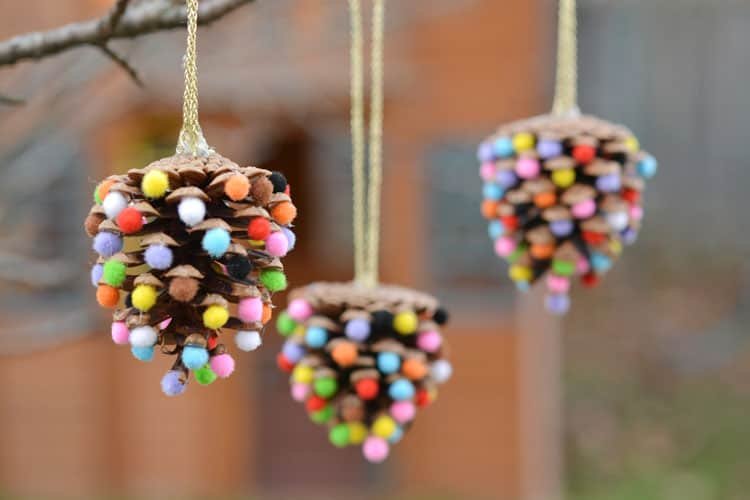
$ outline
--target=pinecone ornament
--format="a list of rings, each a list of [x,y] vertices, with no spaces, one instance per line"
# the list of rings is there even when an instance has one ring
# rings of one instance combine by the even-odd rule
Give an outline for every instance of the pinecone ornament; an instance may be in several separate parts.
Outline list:
[[[163,354],[175,355],[175,363],[161,381],[163,391],[170,396],[182,394],[191,371],[199,384],[206,385],[233,372],[235,363],[223,342],[224,332],[235,331],[235,343],[240,350],[251,351],[261,345],[261,331],[271,317],[273,293],[285,289],[287,285],[281,260],[294,246],[295,237],[290,228],[296,214],[285,178],[279,173],[252,167],[241,167],[218,154],[205,157],[178,155],[157,161],[142,169],[132,169],[127,174],[110,176],[98,185],[94,194],[95,202],[85,222],[85,230],[93,239],[93,248],[99,256],[90,274],[101,307],[113,309],[112,339],[116,344],[130,344],[133,355],[141,361],[151,361],[157,347]]]
[[[445,357],[446,349],[439,329],[447,320],[447,314],[433,297],[408,289],[391,286],[368,288],[352,283],[315,283],[292,291],[288,309],[277,318],[277,330],[287,339],[277,360],[280,369],[290,374],[291,394],[294,400],[304,404],[311,420],[327,427],[331,443],[336,447],[361,446],[365,458],[371,462],[381,462],[387,458],[391,445],[399,441],[415,419],[417,410],[430,404],[437,397],[437,386],[450,378],[452,367]]]
[[[489,222],[489,232],[497,254],[509,262],[509,276],[522,291],[544,276],[548,291],[546,306],[551,313],[564,314],[569,308],[569,291],[572,279],[577,276],[586,287],[596,285],[622,251],[623,245],[635,243],[643,215],[642,196],[645,181],[657,173],[656,159],[640,149],[638,141],[628,129],[591,116],[556,116],[548,115],[520,121],[502,126],[479,147],[478,157],[481,163],[480,175],[484,183],[481,213]]]

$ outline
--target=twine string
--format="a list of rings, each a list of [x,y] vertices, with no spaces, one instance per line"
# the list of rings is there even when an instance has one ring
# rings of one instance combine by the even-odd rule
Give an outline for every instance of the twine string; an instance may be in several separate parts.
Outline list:
[[[555,93],[553,107],[553,114],[560,116],[567,115],[579,115],[577,99],[577,31],[576,0],[559,0],[557,63]]]
[[[351,34],[350,55],[350,95],[351,99],[350,120],[351,136],[353,157],[352,162],[353,184],[353,228],[355,281],[362,283],[366,280],[365,231],[365,150],[364,105],[363,30],[360,0],[349,0]]]
[[[187,24],[187,39],[186,50],[183,61],[184,69],[183,123],[179,138],[177,148],[177,154],[191,154],[195,156],[207,156],[213,152],[203,135],[199,121],[198,110],[197,44],[198,4],[198,0],[186,0]]]

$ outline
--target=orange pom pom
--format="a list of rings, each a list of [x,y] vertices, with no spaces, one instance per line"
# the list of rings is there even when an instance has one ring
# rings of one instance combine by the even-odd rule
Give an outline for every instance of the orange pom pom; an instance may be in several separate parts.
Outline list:
[[[107,285],[99,285],[97,289],[96,295],[97,301],[102,307],[108,308],[112,308],[116,307],[119,302],[119,292],[117,288]]]
[[[534,202],[538,207],[543,208],[547,208],[555,205],[556,201],[556,194],[553,192],[548,192],[546,193],[540,193],[534,196]]]
[[[271,210],[271,214],[274,220],[280,224],[285,225],[289,224],[296,218],[297,214],[297,209],[291,202],[285,201],[278,204]]]
[[[427,368],[423,362],[415,358],[411,358],[404,361],[402,365],[402,372],[405,376],[411,380],[421,380],[426,376],[427,372]]]
[[[98,195],[101,200],[104,200],[109,192],[110,188],[116,182],[112,179],[107,179],[100,183],[98,190]]]
[[[248,196],[250,189],[250,181],[243,175],[237,174],[230,177],[225,183],[224,189],[225,193],[231,200],[236,201],[242,200]]]
[[[555,245],[545,244],[535,244],[530,246],[530,253],[533,258],[540,260],[545,260],[549,259],[553,256],[555,249]]]
[[[272,309],[270,305],[264,303],[263,305],[261,321],[264,324],[266,324],[271,320],[272,316]]]
[[[331,356],[337,364],[343,367],[347,367],[352,365],[356,362],[358,355],[357,346],[352,342],[341,342],[332,349]]]
[[[481,212],[483,217],[487,219],[494,219],[497,217],[497,213],[498,203],[494,201],[490,200],[483,200],[481,207]]]

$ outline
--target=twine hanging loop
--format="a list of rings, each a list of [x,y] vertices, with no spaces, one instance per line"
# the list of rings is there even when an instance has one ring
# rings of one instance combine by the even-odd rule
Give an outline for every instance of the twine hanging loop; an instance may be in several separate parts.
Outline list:
[[[557,63],[555,93],[553,107],[553,114],[560,116],[576,116],[580,114],[577,101],[577,31],[576,0],[559,0]]]

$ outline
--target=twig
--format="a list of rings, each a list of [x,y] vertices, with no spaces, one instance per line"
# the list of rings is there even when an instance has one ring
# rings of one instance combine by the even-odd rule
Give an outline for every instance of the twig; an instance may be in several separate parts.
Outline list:
[[[97,46],[103,53],[109,57],[112,61],[123,69],[134,82],[134,83],[140,87],[144,87],[144,84],[135,68],[124,58],[107,45],[103,44]]]
[[[21,98],[18,98],[0,94],[0,105],[5,106],[20,106],[25,104],[25,100]]]
[[[152,33],[186,27],[186,10],[184,5],[176,4],[171,0],[156,0],[128,7],[129,0],[118,0],[111,10],[101,18],[66,25],[49,31],[29,33],[12,38],[0,43],[0,66],[11,65],[24,60],[36,60],[55,55],[70,49],[87,45],[104,46],[110,41],[116,39],[133,38]],[[217,20],[238,8],[255,0],[202,0],[199,12],[199,24],[204,25]]]

